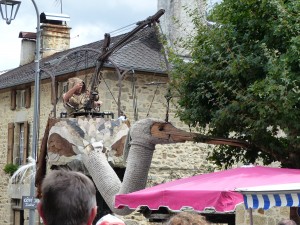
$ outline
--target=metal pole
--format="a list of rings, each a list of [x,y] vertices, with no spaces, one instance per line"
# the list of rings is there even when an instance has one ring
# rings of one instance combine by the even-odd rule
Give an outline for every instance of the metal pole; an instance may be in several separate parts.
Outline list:
[[[253,213],[252,208],[249,208],[249,213],[250,221],[250,225],[253,225]]]
[[[40,17],[38,8],[34,0],[31,0],[34,6],[36,13],[37,18],[36,37],[35,62],[34,60],[35,70],[35,76],[34,97],[34,105],[33,124],[32,145],[32,157],[36,162],[36,155],[38,147],[39,131],[39,125],[40,95],[40,68],[39,64],[40,60],[40,46],[41,38],[40,21]],[[30,195],[30,196],[34,198],[35,196],[35,177],[36,167],[33,167],[33,174],[31,178]],[[35,221],[35,209],[30,209],[29,214],[29,225],[34,225]]]

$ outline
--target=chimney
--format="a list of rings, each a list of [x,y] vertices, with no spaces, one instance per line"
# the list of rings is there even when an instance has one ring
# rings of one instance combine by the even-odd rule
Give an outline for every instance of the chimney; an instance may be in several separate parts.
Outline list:
[[[21,46],[20,65],[21,66],[33,62],[35,57],[36,35],[36,33],[28,32],[20,32],[19,34],[19,38],[22,38]]]
[[[46,13],[42,12],[40,16],[42,34],[41,32],[41,42],[42,58],[44,58],[58,52],[66,50],[70,48],[70,30],[71,28],[67,26],[66,21],[70,20],[69,16],[68,16],[64,14],[56,14]]]

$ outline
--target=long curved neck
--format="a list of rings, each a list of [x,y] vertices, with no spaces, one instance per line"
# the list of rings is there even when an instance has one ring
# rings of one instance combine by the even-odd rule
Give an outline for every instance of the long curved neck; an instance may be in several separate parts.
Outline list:
[[[114,209],[115,196],[118,194],[124,194],[133,192],[139,190],[144,189],[146,185],[149,170],[155,147],[155,144],[151,143],[151,139],[146,131],[145,134],[145,124],[140,124],[131,131],[132,139],[130,143],[131,147],[128,155],[128,159],[126,169],[124,176],[123,183],[120,180],[113,169],[109,164],[104,154],[100,152],[93,151],[89,154],[83,156],[83,161],[103,198],[112,211],[120,215],[127,215],[134,211],[128,208],[118,209]]]
[[[140,190],[145,188],[147,182],[148,174],[153,156],[154,151],[155,147],[154,145],[148,145],[148,147],[146,147],[143,143],[143,147],[142,145],[132,143],[131,146],[130,152],[129,152],[127,164],[122,186],[118,194],[123,194],[130,193],[135,191]]]

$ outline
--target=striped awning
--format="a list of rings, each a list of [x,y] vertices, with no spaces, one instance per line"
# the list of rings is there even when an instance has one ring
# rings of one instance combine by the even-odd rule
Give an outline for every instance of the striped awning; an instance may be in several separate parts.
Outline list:
[[[300,197],[300,193],[294,193],[290,194],[243,194],[245,207],[246,209],[250,208],[255,209],[261,208],[265,210],[269,209],[272,207],[276,206],[280,207],[285,206],[291,207],[294,206],[300,206],[300,200],[299,202]]]
[[[288,184],[282,184],[276,185],[262,186],[247,188],[239,188],[235,190],[243,194],[245,207],[246,209],[250,208],[255,209],[261,208],[265,210],[269,209],[274,206],[281,207],[285,206],[289,207],[296,206],[300,207],[300,183],[292,183]]]

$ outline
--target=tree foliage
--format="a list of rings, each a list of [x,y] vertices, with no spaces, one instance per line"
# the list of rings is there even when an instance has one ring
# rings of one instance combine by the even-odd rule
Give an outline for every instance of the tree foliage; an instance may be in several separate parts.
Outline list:
[[[217,164],[229,166],[237,161],[252,163],[260,156],[265,164],[279,160],[284,167],[300,168],[300,28],[300,1],[290,0],[223,0],[222,4],[217,5],[211,12],[208,19],[217,23],[211,27],[201,23],[199,19],[195,18],[196,34],[192,42],[186,43],[186,47],[191,50],[191,60],[187,62],[178,57],[170,56],[173,65],[172,74],[173,79],[172,84],[173,90],[178,91],[180,108],[177,113],[181,120],[194,127],[203,128],[209,126],[208,133],[213,136],[226,138],[230,137],[249,142],[249,148],[244,149],[228,146],[216,146],[211,157]]]

